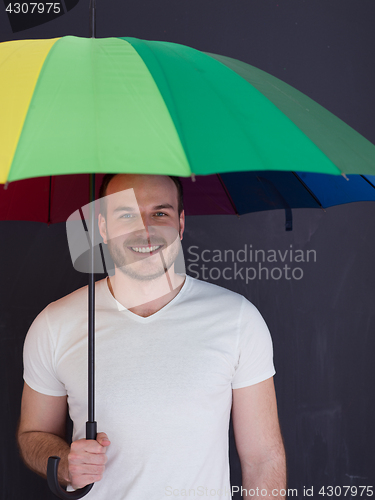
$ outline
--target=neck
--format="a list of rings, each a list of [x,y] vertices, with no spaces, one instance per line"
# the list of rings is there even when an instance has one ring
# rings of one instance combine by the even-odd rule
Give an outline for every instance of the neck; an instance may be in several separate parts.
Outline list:
[[[138,280],[130,277],[116,268],[114,276],[110,277],[107,281],[110,291],[116,300],[130,311],[144,317],[150,316],[162,308],[174,298],[180,291],[185,281],[185,277],[177,274],[171,270],[173,267],[161,276],[153,280],[145,281]]]

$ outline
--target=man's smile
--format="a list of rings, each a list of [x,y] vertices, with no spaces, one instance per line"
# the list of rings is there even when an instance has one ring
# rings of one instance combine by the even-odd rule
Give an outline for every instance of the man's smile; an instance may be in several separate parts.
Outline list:
[[[156,254],[163,246],[164,245],[156,245],[152,246],[146,245],[141,246],[139,245],[137,246],[128,246],[127,248],[136,253],[146,253],[152,255]]]

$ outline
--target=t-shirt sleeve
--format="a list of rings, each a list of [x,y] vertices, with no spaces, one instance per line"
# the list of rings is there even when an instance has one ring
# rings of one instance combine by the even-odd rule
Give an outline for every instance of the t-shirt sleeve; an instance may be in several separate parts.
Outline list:
[[[66,392],[64,384],[58,378],[56,374],[55,363],[55,348],[51,334],[48,319],[47,307],[39,314],[30,327],[25,339],[23,353],[24,372],[23,376],[24,380],[32,389],[45,395],[58,396],[65,396]]]
[[[239,322],[239,333],[237,349],[238,361],[232,381],[232,388],[237,389],[256,384],[271,377],[275,374],[275,370],[273,362],[273,347],[270,333],[266,323],[258,310],[253,304],[243,297],[243,302],[241,308]]]

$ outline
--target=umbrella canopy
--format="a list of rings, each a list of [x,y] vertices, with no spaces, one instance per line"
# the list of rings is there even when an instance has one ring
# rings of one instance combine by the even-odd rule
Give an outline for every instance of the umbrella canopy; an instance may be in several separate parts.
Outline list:
[[[186,215],[224,215],[235,214],[240,215],[252,212],[276,209],[311,208],[325,208],[345,203],[363,201],[375,201],[375,176],[348,175],[349,182],[341,176],[302,172],[251,171],[202,176],[197,176],[194,183],[190,178],[181,178],[184,194],[184,207]],[[16,181],[9,184],[6,189],[0,187],[0,220],[24,220],[50,223],[65,222],[71,214],[81,207],[89,203],[89,180],[87,174],[76,174],[35,178]],[[103,174],[96,174],[96,195],[97,197]]]
[[[375,146],[318,104],[283,82],[253,67],[226,57],[207,54],[185,46],[166,42],[152,42],[129,38],[88,39],[69,36],[58,39],[15,41],[0,44],[1,106],[3,118],[0,127],[0,183],[40,176],[100,172],[124,172],[188,176],[192,174],[208,174],[254,170],[284,170],[341,174],[375,174]]]

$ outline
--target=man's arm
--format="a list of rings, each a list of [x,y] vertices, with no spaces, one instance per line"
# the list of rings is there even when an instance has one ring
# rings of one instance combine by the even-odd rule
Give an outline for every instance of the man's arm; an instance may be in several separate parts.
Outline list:
[[[20,449],[21,455],[27,466],[40,475],[46,478],[47,465],[49,456],[56,455],[61,457],[59,468],[59,481],[65,485],[70,484],[75,488],[80,488],[86,485],[101,480],[107,458],[105,454],[106,448],[110,443],[105,433],[99,433],[96,441],[87,441],[83,439],[73,442],[71,448],[65,440],[65,430],[67,410],[67,396],[60,397],[48,396],[35,391],[25,383],[23,391],[21,407],[21,415],[17,435],[18,444]]]
[[[286,488],[286,464],[284,447],[279,425],[273,377],[262,382],[248,387],[233,390],[232,418],[236,445],[241,464],[242,474],[242,487],[247,490],[258,488],[258,497],[262,489],[267,490],[268,495],[262,498],[283,499],[286,495],[280,495],[279,491]]]

